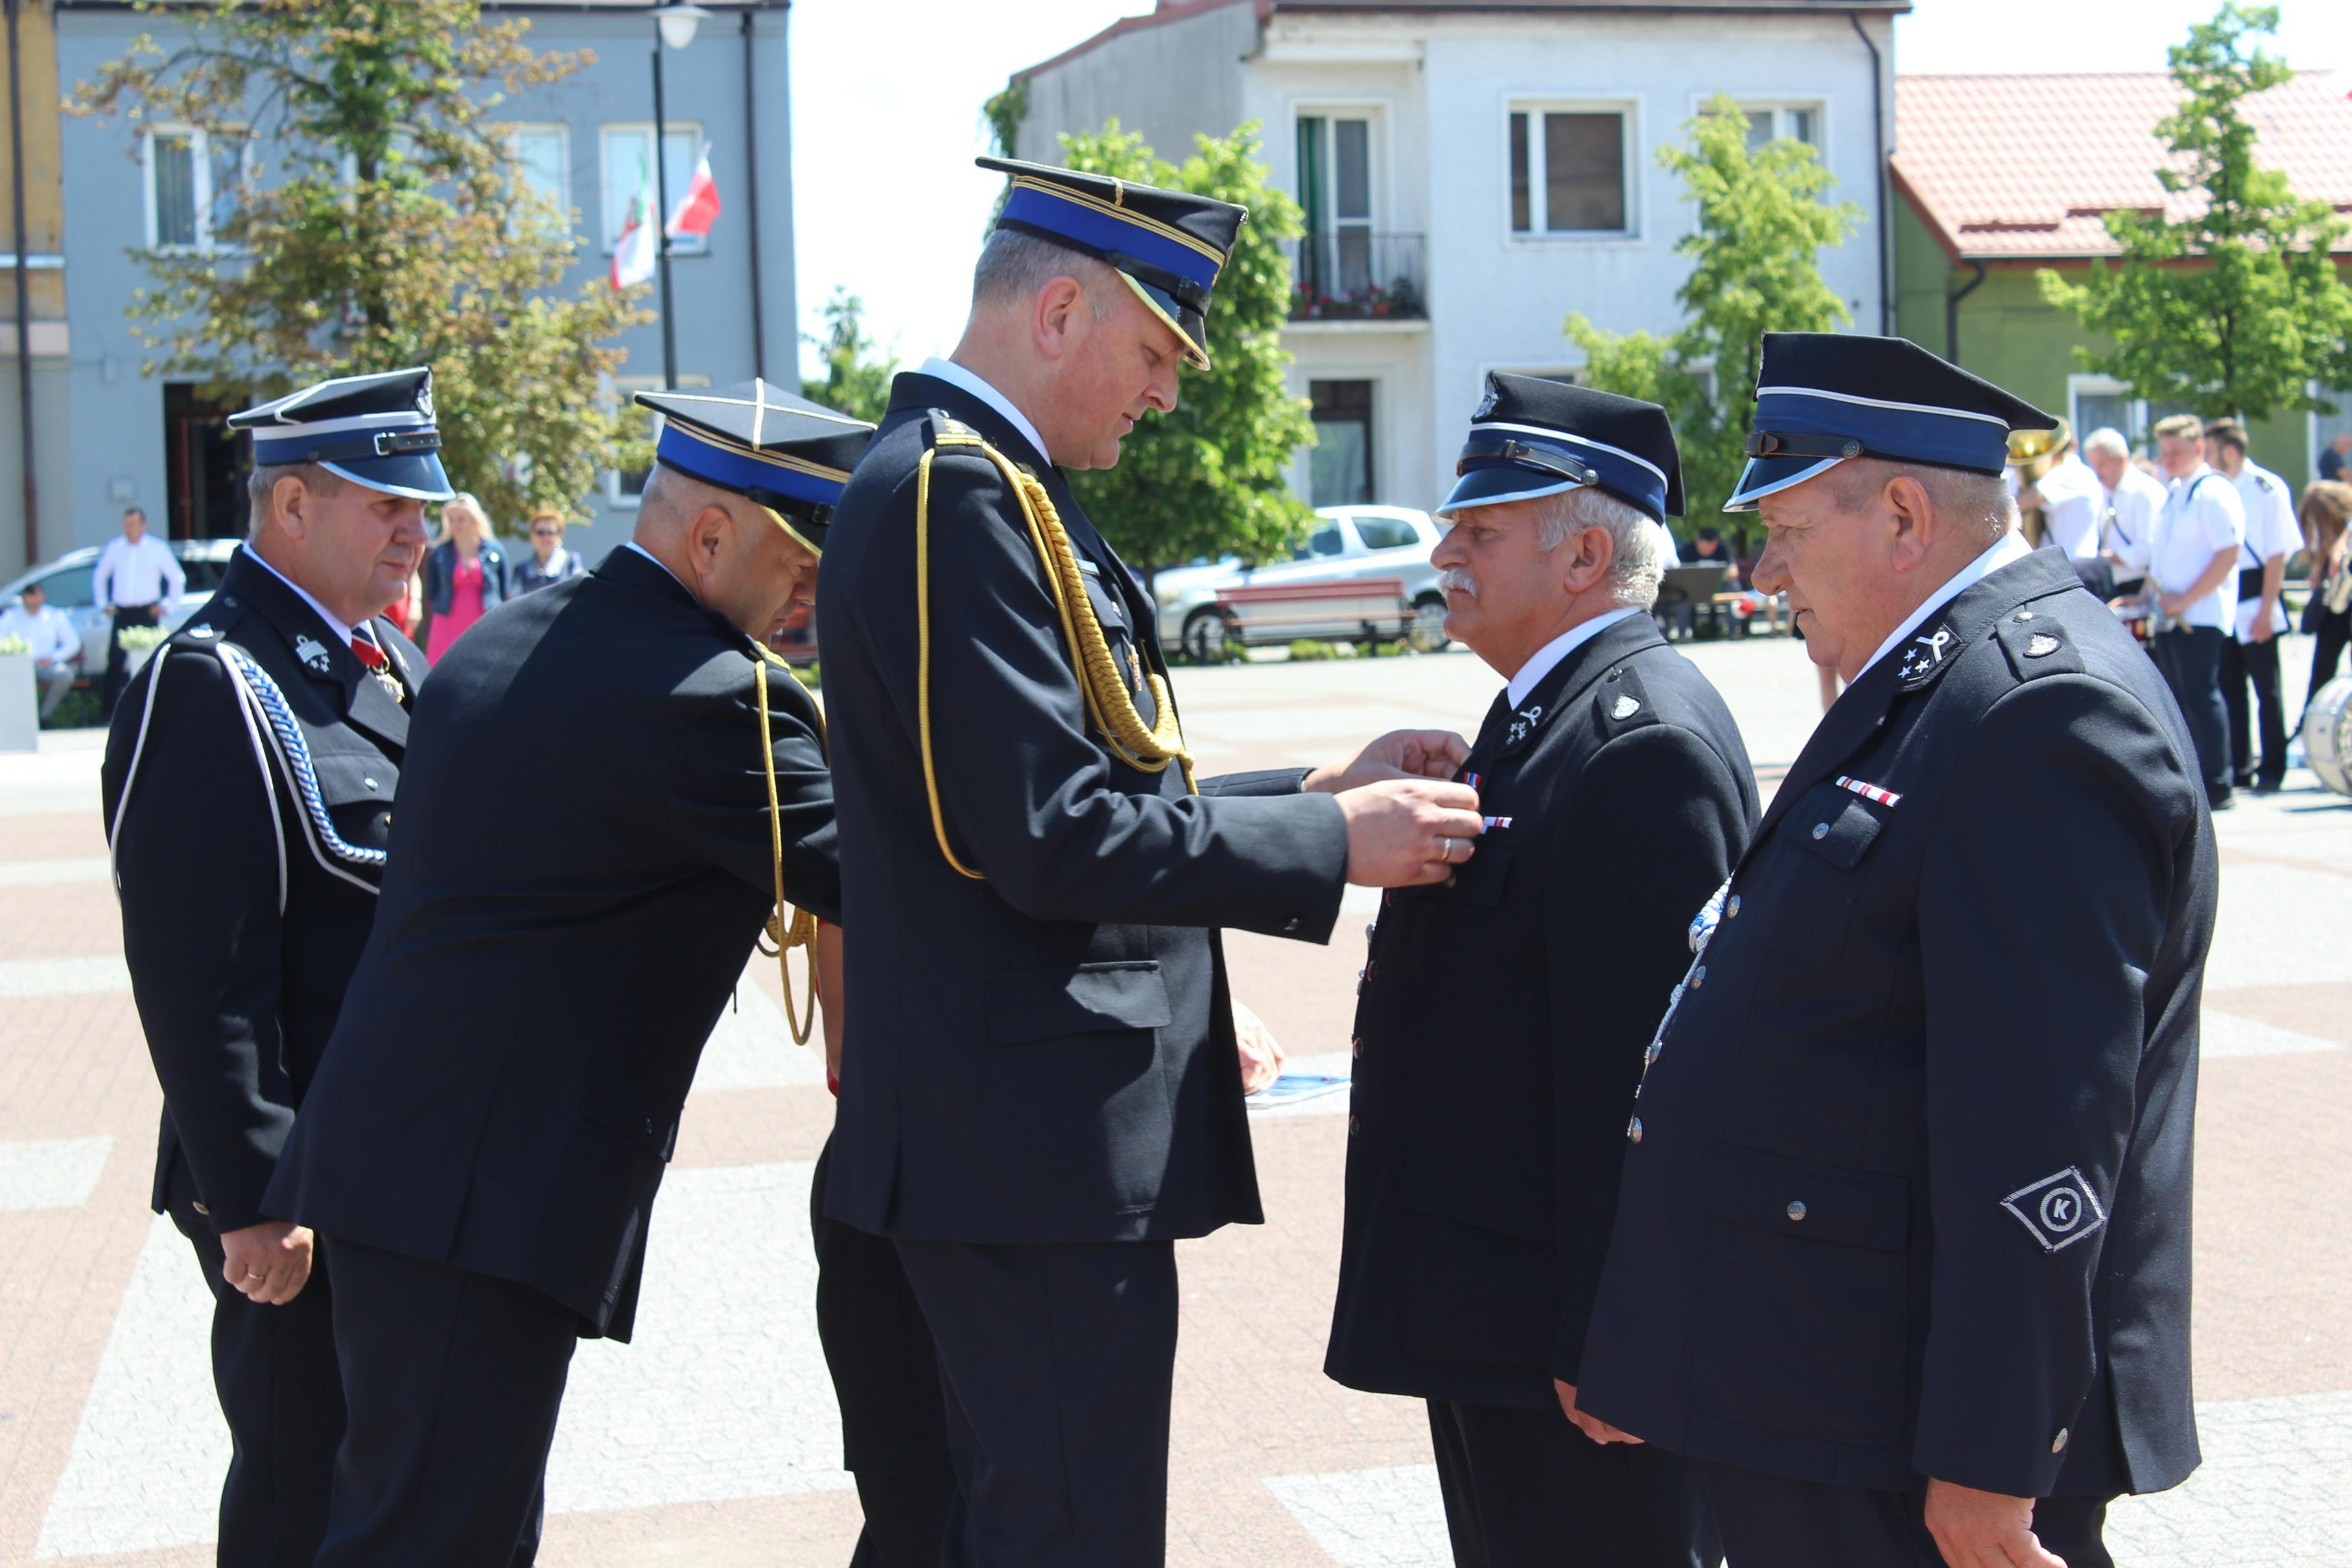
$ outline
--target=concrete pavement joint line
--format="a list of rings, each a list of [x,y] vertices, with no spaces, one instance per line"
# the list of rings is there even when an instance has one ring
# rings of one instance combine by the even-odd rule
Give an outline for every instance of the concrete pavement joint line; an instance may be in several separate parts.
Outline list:
[[[53,885],[89,883],[110,883],[112,875],[109,857],[92,856],[0,862],[0,887]]]
[[[1453,1562],[1435,1466],[1416,1466],[1268,1478],[1264,1482],[1338,1568],[1447,1568]]]
[[[806,1219],[813,1161],[672,1172],[653,1221],[635,1344],[582,1342],[547,1475],[550,1513],[716,1502],[847,1489],[835,1397],[814,1327],[814,1259]],[[210,1301],[188,1244],[159,1216],[136,1262],[35,1548],[37,1558],[51,1559],[202,1545],[215,1540],[219,1486],[230,1457],[206,1359]]]
[[[0,1142],[0,1211],[74,1208],[86,1203],[99,1181],[115,1141],[110,1134],[62,1139]]]
[[[0,998],[97,994],[129,990],[130,980],[124,960],[119,956],[89,957],[0,960]]]
[[[2340,1051],[2349,1049],[2347,1042],[2280,1028],[2264,1022],[2207,1008],[2200,1017],[2200,1055],[2206,1059],[2214,1059]]]

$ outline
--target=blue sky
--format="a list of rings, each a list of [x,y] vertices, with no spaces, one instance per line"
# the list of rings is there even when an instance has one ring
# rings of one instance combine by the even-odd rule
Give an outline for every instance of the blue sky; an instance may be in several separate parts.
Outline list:
[[[817,329],[819,310],[837,285],[861,296],[874,336],[908,362],[951,347],[963,318],[969,267],[1000,182],[970,162],[988,148],[979,110],[1015,69],[1051,57],[1122,16],[1150,9],[1151,0],[1029,0],[991,5],[964,0],[797,0],[790,14],[799,302],[804,332]],[[1896,60],[1901,72],[2162,70],[2167,46],[2216,9],[2216,0],[1917,0],[1914,13],[1897,22]],[[2276,49],[2300,68],[2334,69],[2352,89],[2352,5],[2341,0],[2285,0]]]

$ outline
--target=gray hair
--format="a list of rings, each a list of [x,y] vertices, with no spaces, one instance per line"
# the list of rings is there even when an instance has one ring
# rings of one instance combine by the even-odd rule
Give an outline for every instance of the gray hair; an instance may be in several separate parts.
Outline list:
[[[2130,447],[2126,437],[2117,430],[2112,427],[2102,427],[2089,434],[2083,441],[2083,450],[2086,455],[2095,453],[2119,459],[2129,460]]]
[[[329,497],[340,492],[343,479],[316,462],[302,462],[294,464],[256,466],[247,481],[249,513],[248,537],[257,538],[262,528],[268,522],[272,499],[278,482],[288,477],[300,480],[311,493]]]
[[[1925,491],[1939,520],[1966,529],[1973,527],[1983,547],[1989,547],[2020,522],[2017,507],[2001,475],[1989,475],[1933,465],[1906,463],[1868,456],[1838,462],[1829,476],[1836,486],[1839,503],[1851,510],[1864,506],[1897,477],[1910,477]]]
[[[972,298],[975,306],[1033,297],[1055,277],[1067,276],[1076,280],[1086,291],[1094,315],[1098,320],[1109,313],[1125,289],[1108,263],[1018,230],[999,227],[990,235],[974,268]]]
[[[1601,528],[1610,535],[1613,547],[1610,578],[1612,599],[1618,604],[1646,610],[1654,605],[1664,571],[1663,525],[1612,494],[1586,486],[1536,498],[1538,546],[1548,552],[1557,549],[1570,538],[1592,528]]]

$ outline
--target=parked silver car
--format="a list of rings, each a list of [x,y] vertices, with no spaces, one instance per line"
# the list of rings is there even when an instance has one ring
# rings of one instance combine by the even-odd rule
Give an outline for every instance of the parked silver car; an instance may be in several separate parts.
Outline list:
[[[1441,536],[1437,523],[1424,511],[1385,506],[1346,506],[1318,509],[1318,526],[1297,548],[1293,560],[1250,570],[1232,561],[1160,571],[1153,582],[1161,643],[1202,663],[1217,657],[1234,622],[1220,607],[1221,590],[1238,583],[1256,588],[1339,583],[1359,580],[1393,578],[1402,581],[1404,612],[1416,644],[1430,649],[1444,648],[1444,601],[1429,559]],[[1360,622],[1351,619],[1323,625],[1291,624],[1276,640],[1351,637],[1360,630]]]
[[[110,619],[100,612],[94,601],[93,578],[101,547],[82,547],[30,570],[0,587],[0,601],[12,601],[28,584],[40,583],[48,604],[64,611],[84,642],[83,675],[93,681],[103,680],[110,650]],[[167,540],[187,580],[176,612],[164,624],[165,631],[175,629],[208,601],[240,541],[230,538]]]

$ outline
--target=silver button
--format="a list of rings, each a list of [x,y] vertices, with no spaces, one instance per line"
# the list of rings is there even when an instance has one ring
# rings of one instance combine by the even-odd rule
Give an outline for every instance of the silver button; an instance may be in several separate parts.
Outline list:
[[[197,1215],[209,1218],[210,1210],[206,1205],[199,1201],[192,1203],[192,1207]]]
[[[1637,1115],[1630,1123],[1627,1134],[1628,1140],[1637,1145],[1643,1141],[1643,1124]]]
[[[1351,1036],[1350,1042],[1351,1055],[1360,1058],[1361,1051],[1361,1040],[1360,1036]]]
[[[1644,1055],[1644,1068],[1654,1064],[1661,1055],[1663,1048],[1661,1042],[1654,1041],[1646,1050]]]
[[[1688,980],[1688,985],[1695,989],[1702,986],[1706,974],[1706,968],[1702,965],[1694,969]]]
[[[363,778],[362,781],[364,788],[372,791],[377,790],[379,787],[378,781],[373,778]]]
[[[1734,894],[1729,898],[1726,910],[1726,915],[1729,917],[1736,918],[1740,912],[1743,898],[1738,894]]]
[[[2014,620],[2019,622],[2030,622],[2035,618],[2034,613],[2029,610],[2021,610],[2015,615]]]
[[[1816,841],[1823,839],[1827,836],[1830,831],[1830,825],[1824,821],[1817,823],[1811,831],[1811,837]]]
[[[1787,1205],[1785,1212],[1791,1222],[1801,1222],[1805,1218],[1808,1212],[1807,1205],[1801,1200],[1792,1200]]]
[[[2065,1448],[2069,1439],[2069,1431],[2062,1427],[2056,1435],[2053,1442],[2051,1451],[2054,1454],[2062,1452]]]

